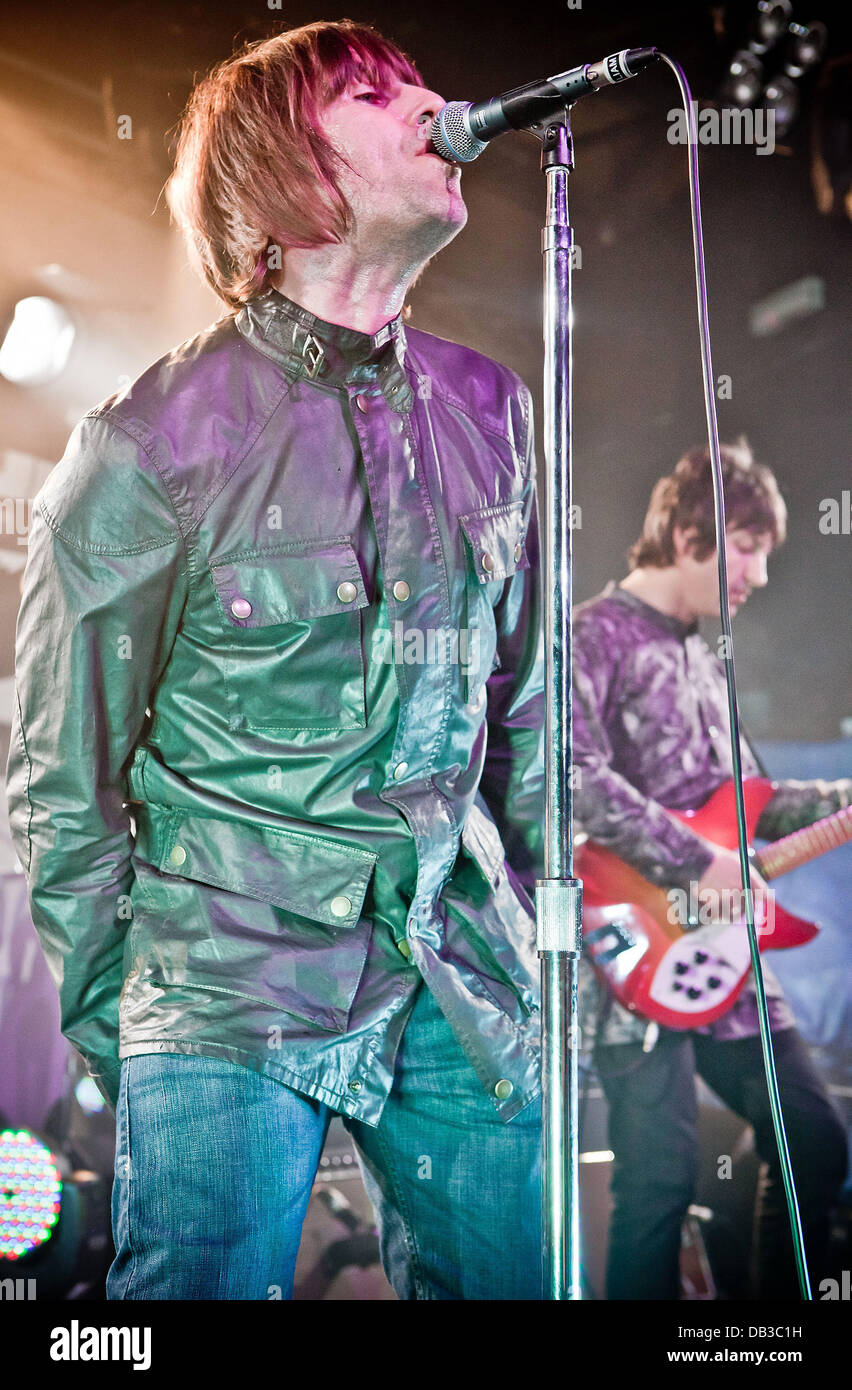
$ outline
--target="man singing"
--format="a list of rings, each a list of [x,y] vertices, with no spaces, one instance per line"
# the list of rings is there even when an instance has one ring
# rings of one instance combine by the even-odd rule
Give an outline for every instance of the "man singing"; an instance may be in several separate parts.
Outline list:
[[[584,830],[655,884],[698,895],[742,891],[738,853],[714,847],[663,809],[699,807],[732,773],[724,670],[698,632],[698,619],[718,614],[718,576],[709,450],[691,449],[654,488],[641,536],[630,552],[630,574],[578,609],[575,618],[574,756],[581,775],[575,806]],[[759,1205],[756,1294],[760,1298],[798,1297],[798,1285],[761,1054],[755,988],[750,983],[730,1010],[710,1026],[684,1031],[659,1028],[608,999],[599,1018],[594,1059],[609,1106],[610,1144],[615,1157],[607,1284],[610,1299],[677,1299],[681,1227],[695,1190],[698,1164],[696,1070],[727,1105],[754,1126],[756,1151],[768,1165]],[[846,1136],[775,978],[764,964],[777,1073],[812,1277],[816,1282],[827,1244],[830,1211],[846,1171]],[[785,537],[786,509],[773,475],[742,441],[721,450],[726,504],[726,555],[732,615],[767,578],[767,557]],[[852,781],[781,782],[761,815],[758,836],[775,839],[849,804]],[[584,960],[583,1023],[587,1043],[594,1034],[596,1002]],[[743,747],[743,774],[754,777],[760,769],[748,745]],[[755,869],[750,871],[755,895],[769,890]]]
[[[402,325],[405,295],[426,264],[466,223],[459,170],[429,152],[430,122],[443,103],[400,50],[368,28],[347,22],[311,24],[249,47],[198,84],[183,122],[169,200],[197,263],[230,312],[85,416],[36,501],[17,637],[17,714],[8,773],[14,843],[29,877],[32,912],[61,994],[63,1028],[118,1114],[109,1299],[261,1299],[290,1296],[300,1231],[331,1113],[340,1112],[355,1142],[378,1219],[384,1268],[400,1299],[539,1299],[540,1159],[538,964],[529,891],[542,868],[542,653],[531,395],[514,373],[472,351]]]

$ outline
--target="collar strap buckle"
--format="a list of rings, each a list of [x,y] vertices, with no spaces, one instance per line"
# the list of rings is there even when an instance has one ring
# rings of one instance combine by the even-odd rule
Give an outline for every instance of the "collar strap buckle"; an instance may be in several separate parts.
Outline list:
[[[301,355],[305,368],[305,375],[311,380],[315,379],[319,373],[325,361],[325,351],[322,345],[313,334],[308,333],[301,350]]]

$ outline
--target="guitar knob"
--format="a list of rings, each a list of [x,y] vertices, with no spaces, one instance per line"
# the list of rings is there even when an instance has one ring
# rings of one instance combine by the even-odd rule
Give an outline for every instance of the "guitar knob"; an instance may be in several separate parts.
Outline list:
[[[705,963],[708,959],[708,954],[703,951],[696,951],[694,954],[694,963],[700,965]]]
[[[699,998],[703,992],[698,988],[693,986],[688,989],[687,993],[689,998],[694,1000]]]
[[[685,962],[677,962],[674,968],[675,974],[681,976],[688,972],[690,968]]]
[[[721,986],[722,982],[720,978],[715,976],[710,976],[707,981],[707,987],[711,989],[715,989]]]

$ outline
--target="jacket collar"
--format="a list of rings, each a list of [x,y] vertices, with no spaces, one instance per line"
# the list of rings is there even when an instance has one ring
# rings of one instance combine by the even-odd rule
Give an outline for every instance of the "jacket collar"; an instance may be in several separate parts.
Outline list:
[[[390,408],[399,413],[411,411],[414,395],[405,371],[406,338],[401,313],[373,335],[322,320],[276,290],[272,289],[247,303],[237,314],[234,322],[241,335],[279,363],[292,381],[302,378],[335,387],[374,382],[379,385]]]

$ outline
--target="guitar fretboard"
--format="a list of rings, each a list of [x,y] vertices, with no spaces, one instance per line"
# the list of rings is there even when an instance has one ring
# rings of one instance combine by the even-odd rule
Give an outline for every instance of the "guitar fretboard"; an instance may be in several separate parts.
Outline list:
[[[768,845],[757,854],[755,860],[759,872],[767,879],[783,874],[847,842],[852,840],[852,806],[848,806],[829,816]]]

